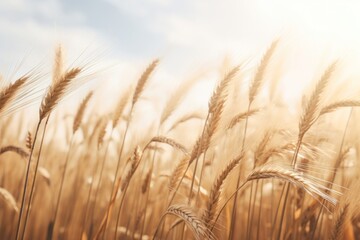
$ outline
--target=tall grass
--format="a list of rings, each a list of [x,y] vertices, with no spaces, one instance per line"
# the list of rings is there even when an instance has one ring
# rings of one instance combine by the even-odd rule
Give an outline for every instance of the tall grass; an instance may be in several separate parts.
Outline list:
[[[111,101],[111,106],[106,113],[95,104],[105,101],[97,91],[91,91],[72,109],[63,109],[60,102],[75,89],[91,79],[88,66],[74,64],[67,70],[61,47],[56,48],[50,86],[45,89],[43,85],[47,75],[38,73],[36,68],[14,81],[1,80],[0,101],[0,239],[239,239],[360,239],[360,175],[358,129],[360,98],[350,96],[349,92],[335,92],[337,81],[347,69],[336,60],[316,73],[309,92],[304,92],[303,102],[291,110],[285,102],[281,104],[273,91],[278,87],[277,61],[281,58],[281,40],[275,40],[254,67],[247,62],[234,63],[234,67],[221,71],[206,107],[197,113],[191,106],[183,106],[187,99],[191,100],[193,87],[205,79],[205,75],[184,81],[169,98],[165,93],[161,104],[148,97],[162,61],[153,60],[132,84],[115,97],[107,96],[106,101]],[[150,116],[143,112],[143,106],[148,103],[164,107]],[[36,103],[36,99],[41,100],[38,112],[28,112],[27,106]],[[26,118],[29,114],[38,119],[35,125]],[[248,91],[238,91],[240,86]],[[71,125],[66,119],[71,116]]]

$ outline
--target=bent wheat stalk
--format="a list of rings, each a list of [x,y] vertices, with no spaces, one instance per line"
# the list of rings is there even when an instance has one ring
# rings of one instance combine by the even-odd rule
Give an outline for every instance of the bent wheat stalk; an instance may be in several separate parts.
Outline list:
[[[254,180],[272,178],[276,178],[287,182],[295,186],[303,189],[310,195],[315,198],[319,197],[329,203],[335,206],[338,201],[333,197],[326,192],[332,190],[328,188],[319,183],[314,182],[312,179],[308,178],[302,173],[292,168],[286,168],[278,166],[272,164],[268,164],[261,167],[256,168],[249,174],[244,182],[235,190],[225,202],[219,211],[212,226],[211,230],[213,229],[222,212],[225,208],[228,202],[248,183]]]
[[[210,240],[215,239],[215,238],[212,233],[201,219],[197,217],[189,207],[184,205],[173,205],[169,207],[168,207],[167,211],[163,214],[153,236],[153,240],[155,240],[159,227],[161,224],[166,215],[170,214],[175,216],[183,220],[192,232],[196,240],[204,239],[208,239]]]
[[[5,203],[9,206],[17,213],[19,212],[19,208],[18,207],[15,199],[11,193],[7,190],[3,188],[0,187],[0,196],[5,202]]]

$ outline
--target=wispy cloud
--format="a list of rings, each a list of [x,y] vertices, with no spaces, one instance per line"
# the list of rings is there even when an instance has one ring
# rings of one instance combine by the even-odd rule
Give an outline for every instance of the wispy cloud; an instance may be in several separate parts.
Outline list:
[[[125,0],[120,1],[112,0],[93,1],[81,0],[74,1],[70,0],[14,0],[10,1],[0,1],[0,51],[2,55],[0,62],[0,68],[5,69],[28,52],[31,64],[44,58],[50,59],[55,44],[62,41],[70,55],[77,56],[86,48],[106,50],[110,53],[106,61],[110,62],[115,60],[120,64],[119,71],[124,71],[135,72],[138,66],[143,66],[145,62],[155,57],[162,57],[161,71],[164,75],[176,79],[204,63],[210,66],[216,66],[226,54],[235,62],[247,56],[255,56],[254,62],[274,38],[281,36],[284,44],[281,46],[291,51],[291,56],[286,59],[286,68],[288,72],[284,74],[284,81],[300,82],[311,77],[307,73],[312,71],[317,62],[338,56],[351,59],[354,65],[360,61],[353,56],[360,51],[360,16],[360,4],[353,0],[342,1],[332,0],[304,1],[296,3],[284,0],[267,1],[263,0],[248,1],[226,0],[220,2],[215,0],[199,1],[143,0],[139,1]],[[301,73],[296,68],[299,64],[303,64]]]

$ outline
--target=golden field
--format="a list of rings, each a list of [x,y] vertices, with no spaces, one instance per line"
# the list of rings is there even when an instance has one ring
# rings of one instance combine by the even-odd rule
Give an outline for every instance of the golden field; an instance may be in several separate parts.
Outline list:
[[[36,66],[25,75],[9,79],[1,78],[0,105],[0,239],[263,239],[360,239],[360,179],[360,144],[358,140],[360,113],[358,109],[360,102],[357,79],[350,78],[345,64],[339,59],[333,59],[318,67],[304,92],[295,93],[304,97],[292,104],[282,97],[289,94],[288,90],[280,87],[279,80],[282,74],[279,62],[283,57],[282,40],[272,41],[259,59],[222,64],[217,71],[217,80],[206,106],[194,110],[187,104],[196,93],[189,94],[197,83],[204,80],[206,74],[185,79],[169,93],[159,96],[161,104],[155,101],[158,111],[142,111],[145,102],[153,102],[148,89],[162,63],[161,59],[155,59],[138,71],[138,77],[119,93],[113,96],[101,95],[91,89],[79,100],[73,99],[66,109],[61,106],[62,102],[80,88],[84,89],[96,74],[92,62],[70,64],[64,60],[62,47],[56,47],[50,74],[43,74]],[[105,101],[112,106],[106,111],[100,107]],[[44,79],[51,80],[50,85],[44,88]]]

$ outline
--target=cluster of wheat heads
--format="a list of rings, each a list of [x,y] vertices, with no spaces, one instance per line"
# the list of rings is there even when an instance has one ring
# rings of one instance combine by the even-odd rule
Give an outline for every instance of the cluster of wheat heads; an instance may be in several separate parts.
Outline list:
[[[1,80],[0,99],[0,233],[1,239],[297,239],[359,239],[360,231],[359,204],[360,200],[358,127],[360,98],[350,97],[348,93],[331,92],[343,70],[338,61],[334,61],[314,75],[314,81],[296,111],[279,102],[275,72],[281,44],[278,39],[272,43],[250,71],[248,60],[232,67],[224,66],[221,70],[205,111],[189,110],[185,112],[178,112],[199,78],[183,81],[164,101],[163,107],[149,129],[142,128],[136,118],[147,121],[147,117],[140,114],[143,102],[153,100],[143,97],[161,64],[159,60],[152,61],[128,89],[124,89],[109,112],[100,115],[91,103],[103,100],[91,90],[70,113],[70,122],[64,118],[65,112],[56,110],[60,102],[75,89],[91,77],[87,65],[66,68],[61,48],[56,49],[50,87],[42,88],[42,79],[47,76],[39,74],[36,68],[14,81]],[[28,126],[24,108],[37,99],[41,100],[38,112],[33,113],[37,120],[34,126]],[[136,128],[143,129],[140,136],[136,136]],[[67,134],[58,136],[59,129]]]

